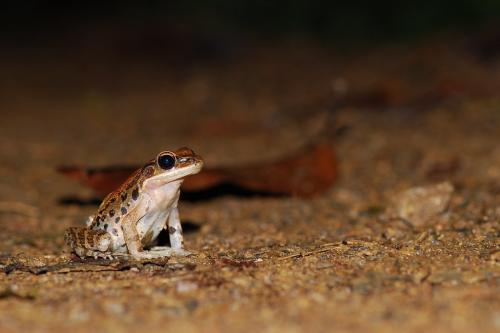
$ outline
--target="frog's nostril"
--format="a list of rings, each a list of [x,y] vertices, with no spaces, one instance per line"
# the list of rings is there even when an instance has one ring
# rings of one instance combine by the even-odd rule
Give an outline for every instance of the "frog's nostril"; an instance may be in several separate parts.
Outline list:
[[[176,155],[184,156],[188,157],[189,156],[193,156],[195,154],[193,150],[187,147],[182,147],[175,151]]]

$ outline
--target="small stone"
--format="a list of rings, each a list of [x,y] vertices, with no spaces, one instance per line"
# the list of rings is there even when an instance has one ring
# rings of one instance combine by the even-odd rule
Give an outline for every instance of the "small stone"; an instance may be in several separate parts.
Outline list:
[[[490,255],[489,260],[493,262],[500,262],[500,251],[496,251],[498,252],[494,252]]]
[[[419,284],[423,282],[430,274],[429,271],[425,270],[419,270],[412,275],[412,279],[415,284]]]
[[[449,182],[445,182],[434,185],[422,187],[414,187],[402,192],[401,194],[397,195],[394,201],[394,209],[397,216],[411,223],[415,226],[421,226],[429,223],[434,218],[441,214],[448,208],[454,188]]]
[[[189,299],[191,300],[186,301],[185,306],[188,311],[191,312],[195,311],[199,306],[199,304],[198,300],[194,299]]]
[[[116,315],[120,315],[124,313],[125,311],[125,309],[123,305],[119,303],[108,303],[110,304],[106,304],[105,307],[108,312]]]
[[[179,281],[176,286],[176,288],[177,292],[181,293],[185,293],[197,290],[198,289],[198,285],[196,283],[189,281]]]
[[[320,293],[318,292],[314,292],[310,294],[310,299],[319,304],[324,304],[326,302],[326,298]]]

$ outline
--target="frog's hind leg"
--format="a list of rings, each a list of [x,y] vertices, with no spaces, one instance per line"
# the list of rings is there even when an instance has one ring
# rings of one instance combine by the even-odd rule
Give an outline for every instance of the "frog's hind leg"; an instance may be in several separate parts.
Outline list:
[[[87,257],[102,258],[111,258],[112,240],[111,235],[103,230],[93,230],[81,227],[69,227],[65,233],[65,243],[81,258]]]

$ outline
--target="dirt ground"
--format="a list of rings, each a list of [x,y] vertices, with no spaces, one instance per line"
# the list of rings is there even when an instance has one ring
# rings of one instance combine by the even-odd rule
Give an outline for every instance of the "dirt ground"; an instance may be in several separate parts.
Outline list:
[[[461,40],[448,44],[439,41],[349,53],[297,42],[279,46],[260,46],[231,60],[187,67],[156,65],[89,54],[61,55],[54,52],[22,56],[2,55],[0,155],[0,331],[87,331],[271,332],[498,332],[500,328],[500,223],[500,100],[495,96],[500,86],[500,61],[485,61]],[[274,160],[307,144],[316,134],[314,119],[325,111],[333,121],[327,125],[328,139],[338,154],[339,180],[327,193],[311,199],[223,196],[180,203],[180,213],[186,229],[186,247],[196,253],[191,257],[152,262],[77,261],[64,246],[63,234],[66,227],[80,225],[96,209],[94,192],[55,172],[58,165],[75,164],[93,166],[143,163],[162,150],[188,145],[215,167]],[[390,215],[391,208],[401,190],[444,182],[453,183],[454,189],[448,209],[417,226]]]

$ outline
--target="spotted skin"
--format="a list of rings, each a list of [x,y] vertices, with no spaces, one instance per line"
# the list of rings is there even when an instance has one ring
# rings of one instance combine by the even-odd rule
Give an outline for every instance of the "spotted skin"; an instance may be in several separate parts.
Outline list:
[[[67,229],[65,236],[65,241],[75,252],[78,256],[83,257],[89,256],[96,257],[109,257],[111,249],[111,236],[107,232],[100,230],[91,230],[86,228],[72,227]]]
[[[188,148],[182,148],[172,152],[163,152],[136,171],[117,189],[108,195],[103,201],[95,214],[89,218],[86,228],[78,227],[69,228],[65,234],[65,239],[68,246],[80,257],[109,257],[117,255],[128,255],[135,259],[148,259],[173,255],[184,255],[188,253],[184,250],[182,230],[177,206],[180,192],[180,188],[183,178],[200,171],[203,164],[203,160]],[[154,247],[149,250],[144,250],[152,245],[163,228],[168,228],[171,247]],[[170,155],[175,158],[175,165],[161,165],[160,156]]]

